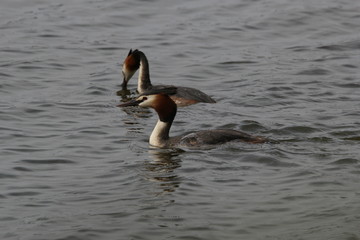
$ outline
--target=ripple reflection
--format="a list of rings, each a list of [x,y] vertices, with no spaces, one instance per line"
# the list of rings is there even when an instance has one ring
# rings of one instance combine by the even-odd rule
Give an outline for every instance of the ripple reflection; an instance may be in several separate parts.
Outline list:
[[[181,160],[179,157],[184,151],[178,149],[174,150],[154,149],[149,149],[150,156],[152,157],[152,161],[145,162],[144,167],[145,165],[144,172],[147,180],[158,183],[156,192],[157,191],[156,195],[159,195],[170,192],[174,192],[179,186],[181,182],[181,179],[176,172],[177,168],[181,167]]]

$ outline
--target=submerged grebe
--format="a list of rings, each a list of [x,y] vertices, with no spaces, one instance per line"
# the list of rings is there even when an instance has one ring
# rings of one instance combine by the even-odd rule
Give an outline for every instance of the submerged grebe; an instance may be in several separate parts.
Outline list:
[[[159,89],[167,88],[168,87],[173,87],[169,85],[159,85],[153,86],[150,81],[149,64],[145,54],[137,49],[133,51],[130,49],[128,55],[123,64],[122,71],[123,75],[123,79],[122,88],[126,89],[128,81],[129,81],[136,71],[140,68],[138,79],[138,85],[137,90],[141,95],[146,91],[154,89],[154,90]],[[200,102],[211,103],[215,103],[215,101],[209,96],[199,90],[193,88],[185,87],[177,87],[177,93],[171,96],[174,102],[179,106],[186,106]]]
[[[133,106],[149,107],[155,109],[159,118],[154,129],[151,134],[149,142],[152,146],[162,148],[185,147],[194,148],[222,144],[234,140],[251,143],[262,143],[269,142],[269,140],[265,138],[257,136],[253,136],[243,132],[229,129],[225,129],[205,130],[174,137],[169,137],[169,132],[177,111],[177,106],[173,100],[166,93],[157,93],[153,94],[149,93],[146,95],[142,95],[136,99],[119,105],[120,107]]]

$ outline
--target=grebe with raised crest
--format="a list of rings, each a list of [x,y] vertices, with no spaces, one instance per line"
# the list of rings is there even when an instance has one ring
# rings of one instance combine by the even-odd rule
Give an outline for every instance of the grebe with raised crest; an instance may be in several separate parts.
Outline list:
[[[150,80],[150,76],[149,65],[147,58],[143,52],[136,49],[134,50],[130,49],[128,55],[124,61],[122,69],[123,79],[122,88],[126,90],[128,81],[129,81],[138,69],[140,69],[138,78],[138,82],[137,91],[142,95],[145,91],[162,89],[170,87],[175,87],[170,85],[152,85]],[[199,90],[194,88],[186,87],[180,87],[176,86],[177,90],[176,94],[170,96],[176,104],[180,107],[191,105],[200,102],[211,103],[215,103],[216,101],[206,94]]]
[[[193,148],[217,145],[232,141],[238,141],[252,143],[262,143],[271,142],[271,140],[258,136],[253,136],[240,131],[229,129],[223,129],[205,130],[174,137],[169,137],[169,132],[177,111],[177,106],[173,100],[168,96],[175,93],[176,93],[176,88],[170,89],[170,88],[163,92],[152,91],[145,93],[134,100],[118,105],[119,107],[136,106],[153,108],[157,113],[159,118],[150,136],[149,142],[151,146],[162,148],[171,148],[184,147]]]

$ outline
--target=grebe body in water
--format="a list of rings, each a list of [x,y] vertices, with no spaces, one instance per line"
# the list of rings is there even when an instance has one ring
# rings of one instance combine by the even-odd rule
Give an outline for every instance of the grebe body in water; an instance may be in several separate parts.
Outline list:
[[[152,85],[150,80],[150,76],[149,65],[147,58],[143,52],[136,49],[134,51],[130,49],[128,55],[123,64],[122,70],[123,76],[123,80],[122,87],[126,90],[128,81],[129,81],[138,69],[140,69],[139,71],[137,91],[142,95],[145,91],[154,90],[159,90],[174,86],[168,85]],[[186,87],[180,87],[176,86],[177,90],[176,94],[172,95],[171,97],[176,104],[181,107],[191,105],[200,102],[211,103],[215,103],[216,101],[206,94],[199,90],[194,88]]]
[[[159,118],[150,136],[149,143],[153,146],[161,148],[173,148],[182,147],[195,148],[204,147],[221,144],[232,141],[238,141],[252,143],[262,143],[269,142],[269,140],[265,138],[257,136],[253,136],[240,131],[228,129],[223,129],[205,130],[174,137],[169,137],[169,132],[177,111],[177,106],[173,100],[167,94],[163,93],[147,94],[145,93],[136,99],[119,105],[121,107],[132,106],[149,107],[155,109]]]

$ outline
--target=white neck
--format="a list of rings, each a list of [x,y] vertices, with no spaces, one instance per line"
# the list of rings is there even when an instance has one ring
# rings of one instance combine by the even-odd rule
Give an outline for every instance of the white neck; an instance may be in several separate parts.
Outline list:
[[[140,66],[138,80],[138,87],[137,89],[140,94],[152,87],[150,80],[149,66],[148,61],[145,55],[142,53],[140,56]]]
[[[152,132],[150,138],[149,143],[154,146],[157,147],[165,147],[168,139],[169,139],[169,132],[171,125],[171,123],[167,122],[163,122],[159,120],[158,120],[155,127]]]

